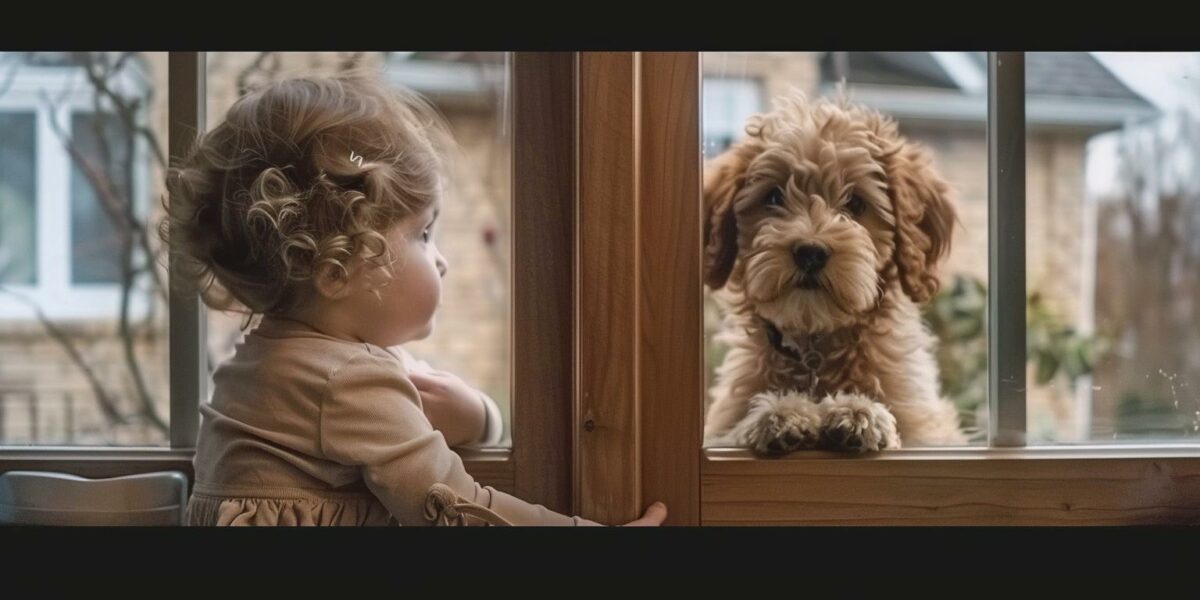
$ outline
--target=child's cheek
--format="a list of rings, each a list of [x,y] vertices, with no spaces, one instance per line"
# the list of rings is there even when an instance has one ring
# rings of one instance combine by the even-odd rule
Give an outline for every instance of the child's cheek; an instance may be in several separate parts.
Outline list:
[[[437,310],[441,303],[442,286],[441,277],[437,269],[436,265],[431,265],[429,272],[429,278],[427,284],[428,293],[431,299],[431,314]]]

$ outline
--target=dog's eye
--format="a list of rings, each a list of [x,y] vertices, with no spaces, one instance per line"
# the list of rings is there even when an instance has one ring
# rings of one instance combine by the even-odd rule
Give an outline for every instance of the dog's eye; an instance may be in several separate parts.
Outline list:
[[[767,206],[782,206],[783,204],[784,193],[781,187],[775,187],[763,198],[763,204]]]
[[[852,216],[857,217],[861,215],[866,210],[867,206],[865,201],[861,197],[856,194],[852,194],[845,204],[845,208]]]

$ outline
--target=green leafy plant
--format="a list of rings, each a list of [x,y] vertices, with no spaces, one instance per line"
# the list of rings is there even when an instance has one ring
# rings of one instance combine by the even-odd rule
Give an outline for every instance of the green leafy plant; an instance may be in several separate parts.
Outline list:
[[[965,429],[981,437],[985,423],[981,418],[986,406],[988,357],[987,336],[987,287],[981,280],[964,274],[956,274],[926,308],[923,316],[939,340],[937,355],[940,372],[942,393],[953,400],[958,407]],[[1045,386],[1059,376],[1071,387],[1080,377],[1091,374],[1107,346],[1103,339],[1081,334],[1056,314],[1037,291],[1027,297],[1027,358],[1034,366],[1034,383]]]

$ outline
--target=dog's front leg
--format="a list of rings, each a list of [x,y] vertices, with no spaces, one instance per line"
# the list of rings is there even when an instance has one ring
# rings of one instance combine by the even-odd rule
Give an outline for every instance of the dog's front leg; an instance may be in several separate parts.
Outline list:
[[[735,445],[748,447],[756,454],[764,456],[777,456],[796,450],[815,447],[818,442],[821,422],[821,412],[806,394],[791,392],[787,393],[766,392],[755,395],[750,401],[748,412],[729,433],[728,439]]]
[[[896,419],[884,404],[857,393],[842,392],[825,398],[818,406],[821,414],[821,419],[819,447],[833,450],[859,452],[872,451],[900,447],[900,439],[897,433]]]

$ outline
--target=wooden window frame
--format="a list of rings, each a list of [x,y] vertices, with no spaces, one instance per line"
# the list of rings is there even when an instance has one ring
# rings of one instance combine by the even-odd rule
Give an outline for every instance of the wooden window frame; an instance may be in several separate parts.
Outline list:
[[[576,388],[577,423],[576,489],[582,516],[612,523],[633,519],[652,501],[665,500],[671,512],[667,524],[690,525],[868,524],[877,525],[943,525],[1181,524],[1200,521],[1200,445],[1025,447],[1024,112],[1024,57],[1022,53],[989,53],[989,258],[993,284],[989,290],[989,392],[992,404],[990,448],[896,450],[862,458],[824,452],[799,452],[779,459],[758,459],[742,448],[702,448],[703,389],[701,256],[700,55],[693,53],[582,53],[580,59],[579,245]]]
[[[468,471],[480,482],[564,513],[571,509],[571,367],[573,360],[571,338],[574,200],[575,92],[575,53],[518,52],[511,55],[512,135],[513,260],[521,267],[512,271],[512,448],[457,450]],[[168,469],[184,471],[194,481],[192,462],[199,425],[198,403],[208,398],[208,378],[205,360],[205,310],[199,298],[170,286],[169,304],[170,400],[170,442],[168,447],[0,446],[0,471],[29,469],[68,472],[88,477],[108,477]],[[204,52],[170,52],[168,61],[169,151],[174,160],[184,155],[198,132],[205,130],[206,73]]]
[[[701,239],[700,55],[696,53],[515,53],[513,59],[514,245],[513,296],[513,448],[461,451],[466,466],[480,481],[557,510],[611,523],[630,521],[651,501],[664,500],[670,508],[669,524],[1171,524],[1196,522],[1200,512],[1200,446],[1182,445],[1024,448],[1014,413],[999,413],[992,448],[901,450],[863,458],[812,451],[763,461],[740,449],[702,449],[703,392]],[[198,299],[171,293],[171,445],[167,448],[0,448],[0,470],[44,468],[100,478],[167,468],[191,472],[200,400],[207,397],[203,358],[203,312]],[[203,53],[170,53],[170,156],[180,156],[196,131],[203,130]],[[1015,124],[1015,85],[1024,95],[1021,52],[990,55],[992,81],[1008,81],[989,109],[990,130],[1009,136],[989,138],[990,156],[1024,172],[1023,126],[996,129],[992,117]],[[1014,367],[1014,349],[1023,347],[1024,304],[1012,300],[1025,287],[997,278],[988,309],[1013,326],[1007,336],[993,335],[991,392],[1023,398],[1023,384],[998,390],[998,374]],[[1009,179],[993,179],[990,195],[992,237],[1023,234],[1023,187],[1011,169]],[[1024,265],[1000,258],[992,241],[990,260]]]

